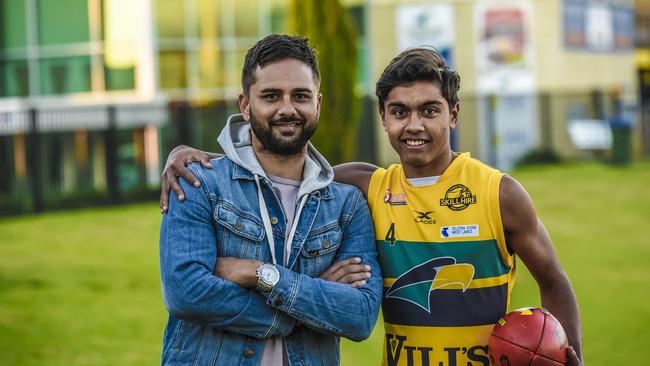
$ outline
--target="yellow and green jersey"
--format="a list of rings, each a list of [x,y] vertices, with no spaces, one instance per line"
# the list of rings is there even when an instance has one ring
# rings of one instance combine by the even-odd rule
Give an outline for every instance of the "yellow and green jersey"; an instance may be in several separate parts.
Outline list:
[[[373,175],[369,186],[368,199],[374,223],[380,262],[384,278],[384,298],[382,306],[386,335],[383,360],[384,365],[444,366],[489,365],[487,342],[492,326],[506,313],[514,280],[514,256],[509,253],[505,241],[499,206],[499,185],[503,174],[464,153],[457,156],[435,184],[417,187],[410,184],[406,178],[401,165],[392,165],[387,169],[378,169]]]

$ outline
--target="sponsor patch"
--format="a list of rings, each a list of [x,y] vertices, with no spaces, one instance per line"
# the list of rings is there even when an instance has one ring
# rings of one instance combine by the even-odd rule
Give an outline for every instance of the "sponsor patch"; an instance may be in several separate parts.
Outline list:
[[[472,225],[462,225],[448,226],[444,226],[440,228],[440,237],[443,238],[471,237],[475,237],[479,236],[479,227],[477,223]]]
[[[406,196],[404,193],[400,193],[392,194],[388,189],[384,197],[384,202],[389,204],[392,206],[401,206],[406,205]]]
[[[444,198],[440,198],[440,206],[445,206],[454,211],[460,211],[466,209],[470,205],[477,203],[477,196],[471,192],[471,190],[466,186],[462,184],[455,184],[449,188],[445,194]]]

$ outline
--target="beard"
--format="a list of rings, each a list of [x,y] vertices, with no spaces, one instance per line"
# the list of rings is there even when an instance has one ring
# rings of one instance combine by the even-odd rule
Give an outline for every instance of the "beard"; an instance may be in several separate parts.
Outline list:
[[[316,130],[317,123],[308,123],[305,119],[296,117],[291,119],[286,117],[270,120],[265,126],[257,120],[252,111],[250,113],[250,124],[254,134],[258,139],[265,150],[277,155],[286,156],[292,156],[303,152],[305,146]],[[297,122],[300,126],[298,134],[291,139],[282,139],[275,136],[273,130],[274,124],[288,123]]]

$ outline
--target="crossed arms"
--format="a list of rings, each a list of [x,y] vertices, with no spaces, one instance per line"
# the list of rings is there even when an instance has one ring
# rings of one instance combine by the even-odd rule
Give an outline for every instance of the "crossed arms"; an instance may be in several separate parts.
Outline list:
[[[169,213],[162,218],[160,246],[161,272],[165,303],[171,316],[258,338],[286,336],[292,332],[297,323],[325,333],[334,334],[355,340],[366,339],[373,329],[378,313],[381,296],[381,276],[376,257],[372,224],[367,206],[359,193],[352,203],[350,221],[342,226],[342,243],[334,259],[334,265],[319,278],[312,278],[279,266],[280,280],[269,294],[263,294],[254,289],[256,281],[254,270],[262,263],[254,260],[218,257],[216,231],[212,217],[212,207],[203,181],[199,189],[181,180],[180,184],[185,196],[182,203],[174,192],[169,199]],[[203,179],[198,164],[188,167],[197,179]]]

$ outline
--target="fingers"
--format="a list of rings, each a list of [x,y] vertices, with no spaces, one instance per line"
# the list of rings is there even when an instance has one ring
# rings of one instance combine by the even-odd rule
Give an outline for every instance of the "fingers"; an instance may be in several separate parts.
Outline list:
[[[370,278],[371,275],[369,266],[365,266],[363,267],[368,267],[354,273],[349,273],[340,278],[337,282],[347,284],[352,284],[360,281],[364,281],[369,278]],[[346,267],[344,268],[348,268],[350,267]]]
[[[212,165],[210,161],[210,158],[202,152],[200,152],[200,153],[197,159],[196,159],[204,168],[208,169],[212,169]]]
[[[190,162],[184,163],[175,162],[169,167],[172,169],[176,177],[180,176],[187,182],[195,187],[199,187],[200,183],[189,170],[187,167],[192,161],[188,161]]]
[[[178,182],[175,178],[168,182],[172,190],[177,194],[179,201],[183,201],[185,197],[184,196],[184,192],[182,188]]]
[[[331,266],[328,270],[321,275],[320,278],[327,280],[336,282],[336,280],[332,279],[332,275],[343,267],[347,265],[360,263],[361,259],[357,257],[353,257],[348,259],[337,262]]]
[[[179,176],[195,187],[199,187],[200,183],[187,168],[188,164],[194,161],[200,162],[204,168],[212,169],[209,157],[200,151],[186,146],[179,146],[172,151],[169,156],[162,175],[162,181],[160,201],[160,205],[161,213],[168,212],[169,194],[172,190],[177,194],[179,201],[184,201],[184,192],[177,180]]]
[[[161,213],[165,213],[168,212],[169,204],[169,193],[172,189],[178,194],[180,190],[179,200],[182,201],[184,198],[182,194],[183,192],[177,182],[176,178],[173,174],[169,168],[165,168],[161,177],[162,182],[161,187],[161,192],[160,203]]]
[[[163,179],[161,188],[160,201],[160,206],[161,214],[167,213],[168,209],[169,187],[165,179]]]
[[[566,351],[567,355],[567,365],[570,366],[577,366],[581,365],[580,359],[572,346],[569,346]]]
[[[185,166],[186,166],[193,162],[199,162],[203,167],[209,169],[213,169],[211,164],[210,159],[206,154],[199,150],[194,149],[190,149],[187,156],[182,159]]]
[[[370,276],[371,267],[360,263],[360,258],[350,258],[336,263],[321,276],[321,278],[329,281],[347,284],[353,284],[360,285],[360,282],[367,280]]]

